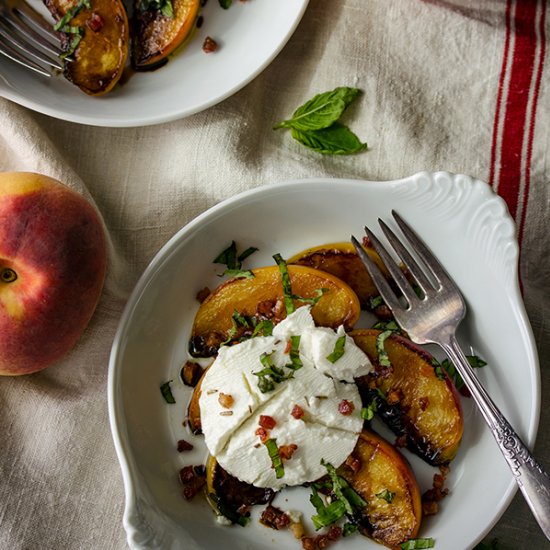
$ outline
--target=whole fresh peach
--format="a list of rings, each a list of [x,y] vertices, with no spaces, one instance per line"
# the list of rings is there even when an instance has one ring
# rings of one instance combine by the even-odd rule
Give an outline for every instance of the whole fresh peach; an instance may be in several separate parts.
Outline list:
[[[90,203],[77,193],[56,180],[40,174],[24,172],[0,173],[0,375],[21,375],[41,370],[59,359],[73,347],[85,329],[98,303],[105,276],[107,261],[106,238],[100,218]]]

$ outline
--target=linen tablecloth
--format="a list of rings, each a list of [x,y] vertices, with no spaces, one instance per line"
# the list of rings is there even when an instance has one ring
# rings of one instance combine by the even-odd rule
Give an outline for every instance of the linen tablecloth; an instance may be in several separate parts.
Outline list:
[[[123,307],[137,279],[159,248],[181,227],[214,204],[237,193],[269,182],[318,176],[387,180],[406,176],[422,170],[465,173],[488,182],[506,201],[517,225],[521,251],[520,269],[525,302],[539,351],[542,383],[542,415],[535,451],[542,464],[550,470],[550,247],[548,239],[550,164],[550,104],[548,44],[550,16],[546,0],[399,0],[312,0],[296,32],[272,64],[242,90],[216,106],[186,119],[151,127],[119,129],[84,126],[53,119],[0,99],[0,170],[37,171],[58,178],[94,201],[105,222],[110,239],[110,266],[103,296],[89,327],[74,349],[59,363],[35,375],[0,379],[0,549],[123,549],[126,544],[122,523],[124,498],[121,476],[108,424],[107,378],[110,347]],[[286,132],[273,132],[272,126],[313,95],[343,85],[356,86],[365,92],[353,107],[347,123],[369,146],[369,151],[353,156],[323,156],[299,146]],[[550,548],[520,496],[516,498],[486,540],[499,539],[499,549]]]

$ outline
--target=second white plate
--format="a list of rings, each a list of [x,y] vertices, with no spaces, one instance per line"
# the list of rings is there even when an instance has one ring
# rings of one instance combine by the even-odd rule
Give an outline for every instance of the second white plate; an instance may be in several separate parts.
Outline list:
[[[204,22],[186,48],[171,59],[167,65],[155,71],[132,75],[127,82],[105,96],[91,98],[60,76],[48,79],[37,75],[0,56],[0,95],[38,112],[69,121],[91,125],[111,127],[145,126],[178,119],[201,111],[232,95],[259,74],[276,56],[295,30],[306,8],[308,0],[258,0],[247,2],[234,1],[231,7],[225,10],[220,7],[217,0],[210,0],[203,9]],[[209,55],[202,51],[203,40],[208,34],[219,43],[219,50]],[[34,0],[39,10],[40,0]]]

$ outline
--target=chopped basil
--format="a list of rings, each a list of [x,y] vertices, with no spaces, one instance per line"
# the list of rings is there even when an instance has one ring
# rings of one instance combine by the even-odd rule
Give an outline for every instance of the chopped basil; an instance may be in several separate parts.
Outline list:
[[[287,315],[289,315],[295,311],[292,292],[291,284],[286,262],[278,252],[273,257],[279,269],[282,281],[284,302]]]
[[[384,301],[380,295],[377,295],[373,296],[369,296],[368,300],[367,301],[367,308],[370,312],[371,311],[383,305],[384,305]]]
[[[300,341],[301,337],[299,335],[295,335],[290,337],[291,348],[290,349],[289,354],[291,361],[291,363],[284,366],[293,370],[297,370],[301,368],[303,364],[300,358],[299,349]]]
[[[286,374],[283,369],[274,365],[271,356],[273,354],[263,353],[260,358],[260,361],[264,367],[261,371],[253,372],[253,374],[259,377],[258,386],[262,393],[267,393],[275,389],[275,384],[293,378],[293,370]]]
[[[377,401],[373,399],[373,400],[367,407],[363,407],[360,412],[362,420],[363,419],[369,421],[373,419],[376,411],[377,411],[378,407],[377,406]]]
[[[330,353],[326,358],[329,362],[334,363],[344,355],[344,351],[346,340],[346,336],[342,335],[336,340],[333,352]]]
[[[427,549],[435,547],[435,540],[432,538],[418,538],[416,539],[411,539],[407,541],[400,544],[400,548],[403,550],[416,550]]]
[[[238,332],[239,327],[251,328],[250,320],[235,309],[232,316],[232,327],[229,329],[226,340],[225,340],[219,345],[226,345],[230,343],[234,339]]]
[[[457,390],[461,390],[465,385],[463,380],[453,363],[449,359],[445,359],[438,364],[434,358],[434,366],[437,375],[438,366],[446,371],[448,375],[453,382]],[[472,368],[481,368],[487,365],[487,363],[479,357],[475,355],[466,355],[467,360]]]
[[[232,0],[219,0],[219,5],[224,9],[228,9],[232,4]]]
[[[331,504],[325,505],[318,493],[315,484],[311,485],[312,493],[310,497],[310,501],[318,513],[311,518],[316,529],[328,526],[336,522],[346,514],[352,515],[358,510],[362,509],[367,503],[349,485],[346,480],[337,474],[335,469],[331,464],[327,463],[322,460],[321,462],[327,469],[331,482],[329,485],[333,498]]]
[[[80,0],[76,5],[69,9],[66,13],[53,27],[55,31],[67,32],[73,34],[69,29],[69,31],[65,30],[68,25],[73,18],[77,15],[85,8],[90,9],[92,8],[90,0]],[[70,29],[74,29],[76,27],[67,27]]]
[[[137,6],[138,10],[142,12],[148,10],[155,10],[159,11],[166,17],[172,19],[174,15],[173,5],[171,0],[139,0]]]
[[[176,402],[174,397],[172,393],[170,385],[171,381],[167,381],[160,386],[160,390],[162,395],[167,403],[171,404],[175,404]]]
[[[401,330],[399,326],[396,321],[392,319],[393,320],[385,321],[379,321],[374,324],[372,328],[378,330],[386,331],[389,330],[397,333],[401,333]]]
[[[376,348],[378,352],[378,361],[380,365],[386,367],[390,367],[391,363],[389,359],[389,356],[385,348],[384,344],[386,339],[393,334],[393,330],[387,330],[382,332],[377,336],[376,341]]]
[[[84,35],[84,29],[77,27],[69,27],[71,28],[64,27],[63,32],[73,35],[68,47],[64,52],[59,55],[60,59],[65,59],[73,54],[76,50],[82,39]]]
[[[316,289],[314,297],[308,298],[303,297],[293,294],[291,284],[290,278],[286,261],[282,257],[278,252],[273,257],[279,269],[281,276],[283,291],[283,298],[287,315],[289,315],[295,311],[294,301],[315,305],[320,299],[329,289],[324,288]]]
[[[215,263],[226,265],[227,268],[221,276],[227,275],[232,277],[251,278],[254,276],[252,271],[248,270],[241,270],[242,262],[253,253],[258,250],[256,247],[250,247],[240,254],[237,253],[237,247],[235,241],[232,241],[230,245],[217,256],[212,262]]]
[[[239,514],[237,510],[222,499],[221,499],[214,493],[209,493],[208,498],[213,502],[219,513],[228,519],[234,524],[237,524],[243,527],[247,525],[250,520],[250,518],[243,515]]]
[[[396,493],[394,492],[389,491],[388,489],[384,489],[384,490],[376,494],[375,496],[386,501],[386,502],[391,503]]]
[[[343,525],[342,533],[343,537],[347,537],[351,535],[357,531],[358,527],[358,525],[354,523],[348,522]]]
[[[261,334],[264,336],[271,336],[273,329],[273,322],[268,319],[259,322],[256,325],[251,336],[251,337],[255,337]]]
[[[227,276],[235,278],[245,278],[249,279],[254,278],[254,273],[250,270],[226,269],[222,275],[223,276]]]
[[[278,445],[277,447],[276,439],[268,439],[264,443],[268,451],[269,456],[272,462],[272,465],[275,470],[276,478],[279,479],[284,476],[284,468],[282,460],[279,454]]]
[[[362,419],[369,421],[374,417],[374,415],[378,410],[380,400],[386,401],[386,398],[380,389],[376,388],[375,390],[370,390],[369,393],[370,401],[367,406],[362,408],[360,413]]]

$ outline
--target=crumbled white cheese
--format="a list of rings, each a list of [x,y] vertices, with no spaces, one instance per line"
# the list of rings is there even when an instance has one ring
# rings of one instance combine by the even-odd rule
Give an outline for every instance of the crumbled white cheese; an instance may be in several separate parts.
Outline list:
[[[348,457],[355,445],[363,423],[360,415],[361,399],[353,379],[366,374],[373,369],[368,358],[347,335],[343,355],[333,363],[326,359],[334,350],[338,338],[345,335],[343,326],[336,331],[315,326],[308,307],[301,307],[274,328],[273,336],[253,338],[236,345],[223,348],[203,379],[200,399],[201,423],[207,447],[223,468],[238,479],[257,486],[277,489],[316,480],[326,473],[322,460],[337,467]],[[290,362],[288,342],[291,336],[300,336],[299,355],[303,366],[293,372],[293,378],[275,384],[272,391],[262,393],[258,387],[259,377],[255,374],[264,368],[259,358],[268,353],[273,363],[287,374],[293,371],[286,367]],[[276,425],[268,431],[268,438],[275,439],[278,446],[295,444],[297,448],[290,459],[284,461],[284,477],[277,478],[267,449],[256,432],[259,427],[261,414],[275,419]],[[221,415],[227,410],[218,402],[218,391],[231,395],[234,400],[230,415]],[[339,410],[339,405],[345,400],[353,405],[352,413],[344,416]],[[302,418],[296,419],[291,413],[296,404],[305,412]]]

